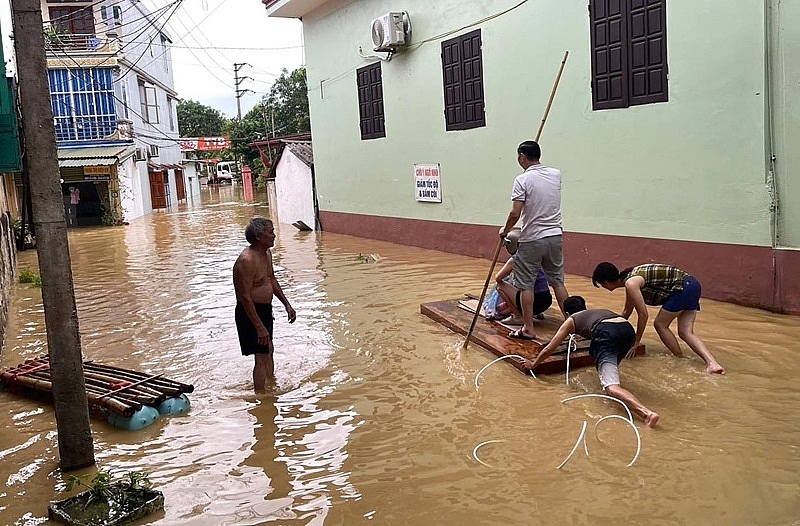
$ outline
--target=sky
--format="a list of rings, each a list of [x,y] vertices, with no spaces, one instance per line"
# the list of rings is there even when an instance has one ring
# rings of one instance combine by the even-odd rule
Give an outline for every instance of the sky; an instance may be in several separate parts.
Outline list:
[[[240,97],[242,116],[251,109],[269,89],[284,67],[290,71],[304,65],[301,21],[294,19],[269,18],[261,0],[183,0],[179,8],[167,23],[166,30],[173,42],[172,57],[175,87],[179,98],[197,101],[219,110],[228,117],[235,117],[237,113],[234,83],[234,63],[247,63],[240,70],[240,76],[251,77],[240,82],[240,89],[250,89],[256,93],[247,92]],[[0,15],[6,59],[11,55],[12,46],[8,38],[11,32],[9,0],[0,0]],[[172,3],[176,0],[140,0],[151,12]],[[163,21],[167,15],[158,18]]]

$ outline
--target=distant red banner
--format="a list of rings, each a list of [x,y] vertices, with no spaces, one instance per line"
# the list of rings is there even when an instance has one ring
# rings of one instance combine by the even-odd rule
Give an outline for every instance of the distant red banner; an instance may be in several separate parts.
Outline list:
[[[198,137],[196,138],[183,138],[179,139],[181,148],[184,151],[207,151],[224,150],[230,148],[230,137]]]

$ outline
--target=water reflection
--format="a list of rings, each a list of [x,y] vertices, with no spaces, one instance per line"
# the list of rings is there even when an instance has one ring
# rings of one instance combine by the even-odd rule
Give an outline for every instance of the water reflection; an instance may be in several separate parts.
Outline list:
[[[705,300],[695,328],[729,371],[724,377],[709,377],[698,358],[674,359],[649,327],[645,335],[648,356],[623,363],[625,382],[663,417],[657,430],[642,429],[642,455],[633,468],[625,468],[637,446],[630,429],[612,421],[600,427],[602,443],[589,436],[589,457],[577,454],[561,472],[554,469],[571,449],[583,421],[593,422],[619,409],[597,400],[561,404],[570,395],[600,391],[596,373],[588,369],[572,371],[567,386],[562,375],[533,380],[500,363],[485,372],[476,391],[473,377],[493,356],[476,346],[461,350],[462,338],[419,314],[419,304],[480,291],[488,266],[486,261],[326,233],[300,232],[288,225],[278,225],[274,259],[277,276],[299,316],[292,326],[277,303],[275,331],[277,388],[269,396],[252,394],[252,359],[240,355],[233,319],[232,263],[246,244],[242,230],[252,215],[272,215],[261,203],[242,203],[236,186],[204,189],[203,202],[143,218],[124,228],[71,229],[70,237],[77,304],[86,358],[167,376],[196,386],[188,416],[165,418],[139,433],[116,430],[96,418],[92,422],[98,465],[109,470],[145,469],[167,498],[164,513],[149,520],[158,525],[283,524],[531,524],[792,524],[800,514],[800,449],[797,444],[800,319]],[[53,411],[49,402],[0,394],[0,525],[45,523],[47,501],[62,496]],[[0,363],[5,368],[45,352],[45,333],[40,291],[21,284],[11,302],[9,327]],[[569,276],[570,292],[585,296],[591,305],[620,308],[622,297],[594,289],[588,279]],[[472,456],[473,447],[485,440],[504,440],[481,449],[482,466]],[[37,267],[34,252],[20,253],[20,266]],[[358,255],[377,254],[376,261]]]

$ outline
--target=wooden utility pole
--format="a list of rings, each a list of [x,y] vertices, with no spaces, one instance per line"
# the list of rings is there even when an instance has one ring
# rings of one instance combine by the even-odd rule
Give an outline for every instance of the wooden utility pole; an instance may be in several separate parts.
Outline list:
[[[72,470],[90,465],[95,463],[82,363],[82,356],[64,209],[61,189],[45,51],[43,25],[40,0],[12,0],[13,30],[17,63],[23,128],[25,169],[23,176],[29,180],[34,220],[39,267],[42,280],[42,290],[58,437],[60,463],[63,470]]]

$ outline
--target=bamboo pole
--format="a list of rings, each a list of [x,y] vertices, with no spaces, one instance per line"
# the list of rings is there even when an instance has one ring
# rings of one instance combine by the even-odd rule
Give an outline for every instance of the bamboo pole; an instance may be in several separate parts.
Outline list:
[[[473,331],[482,306],[483,301],[500,252],[503,245],[503,239],[501,238],[496,249],[485,284],[483,289],[469,329],[462,348],[466,349]],[[566,50],[557,75],[552,88],[551,93],[544,112],[535,140],[539,142],[542,133],[548,116],[568,57],[569,51]]]
[[[468,345],[470,338],[476,324],[477,319],[480,313],[483,301],[497,261],[503,244],[503,237],[499,241],[493,257],[492,263],[483,288],[470,326],[464,342],[462,348],[466,349]]]
[[[157,405],[163,401],[166,397],[164,395],[156,396],[135,392],[130,392],[126,391],[124,392],[114,394],[115,398],[126,400],[136,403],[147,405]],[[110,389],[107,382],[88,377],[87,376],[86,381],[87,384],[92,386],[100,391],[101,396],[107,396],[113,393]]]
[[[90,371],[85,371],[84,373],[86,378],[96,380],[104,383],[108,389],[112,389],[113,385],[122,383],[124,382],[129,384],[130,393],[141,396],[152,397],[156,398],[164,395],[164,393],[158,389],[139,384],[137,385],[127,379],[118,378]]]
[[[84,363],[84,367],[96,370],[99,372],[105,371],[107,373],[118,373],[132,377],[136,377],[137,380],[147,377],[148,375],[140,372],[117,367],[109,365],[101,364],[91,361]],[[194,386],[190,384],[184,384],[168,378],[162,378],[154,381],[155,384],[161,384],[168,385],[181,390],[181,392],[190,393],[194,391]]]
[[[178,396],[183,392],[177,385],[160,382],[158,378],[143,377],[135,374],[128,374],[118,371],[110,371],[100,368],[86,366],[87,374],[99,375],[108,378],[114,379],[115,382],[129,382],[133,383],[145,381],[140,384],[136,388],[156,392],[160,395],[171,396]]]
[[[108,388],[104,385],[98,385],[88,382],[85,384],[87,393],[90,398],[90,405],[95,405],[104,407],[111,410],[104,402],[103,395],[107,394]],[[125,406],[132,407],[134,411],[141,409],[142,405],[149,405],[138,400],[126,397],[114,396],[112,404],[116,405],[120,404]],[[38,381],[51,382],[51,377],[45,373],[39,372],[31,374],[31,378]]]
[[[99,402],[99,395],[90,392],[88,385],[86,391],[88,403],[94,405],[100,405],[113,412],[125,417],[130,417],[138,409],[115,398],[106,398]],[[52,382],[44,379],[28,377],[29,376],[17,376],[12,380],[10,375],[3,371],[0,376],[3,380],[13,385],[48,393],[52,396]]]
[[[569,53],[568,49],[564,55],[556,78],[542,119],[535,139],[537,143],[541,136],[555,96]]]
[[[154,378],[162,376],[159,374],[149,378],[141,380],[138,382],[126,385],[114,390],[109,392],[108,394],[103,396],[108,396],[114,394],[130,389],[145,382]]]

